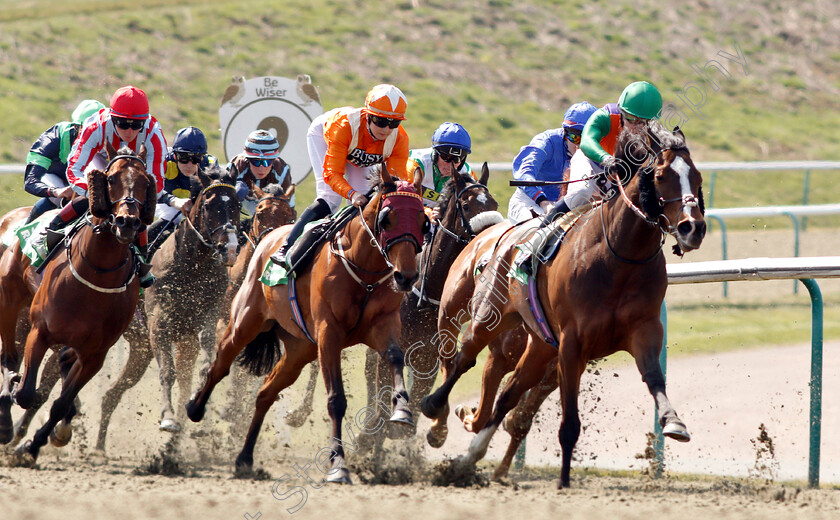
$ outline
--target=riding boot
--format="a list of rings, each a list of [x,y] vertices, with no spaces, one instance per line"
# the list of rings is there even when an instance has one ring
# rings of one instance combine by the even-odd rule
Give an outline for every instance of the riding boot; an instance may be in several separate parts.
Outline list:
[[[69,223],[75,220],[86,212],[89,207],[89,202],[87,198],[77,198],[62,208],[48,224],[43,234],[40,234],[33,239],[32,246],[38,253],[41,258],[48,259],[50,255],[49,253],[65,236],[57,231],[64,228]]]
[[[46,212],[56,208],[57,206],[47,197],[42,198],[35,203],[24,225],[28,224]]]
[[[319,198],[304,210],[290,232],[282,246],[270,257],[273,262],[288,269],[291,267],[288,263],[287,257],[288,251],[292,244],[299,238],[307,224],[313,221],[326,217],[331,213],[329,205],[325,200]]]
[[[151,271],[151,264],[147,263],[146,259],[148,254],[148,230],[145,228],[139,232],[134,244],[138,253],[138,274],[140,277],[140,284],[141,288],[148,288],[155,282],[155,278]]]
[[[561,198],[555,206],[543,217],[543,221],[539,228],[542,228],[553,222],[559,218],[566,213],[570,211],[570,209],[565,200]]]

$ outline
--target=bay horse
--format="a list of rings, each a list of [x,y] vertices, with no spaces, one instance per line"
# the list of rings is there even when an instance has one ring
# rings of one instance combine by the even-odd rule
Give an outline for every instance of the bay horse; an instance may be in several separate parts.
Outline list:
[[[445,278],[441,273],[446,272],[456,257],[478,233],[490,226],[505,220],[498,211],[498,203],[491,195],[486,185],[489,178],[489,166],[484,162],[478,181],[468,174],[456,174],[444,185],[439,198],[439,217],[430,241],[425,242],[419,257],[420,276],[410,292],[405,295],[400,310],[402,326],[399,344],[406,357],[406,361],[413,379],[410,389],[410,408],[413,414],[419,413],[419,401],[431,391],[438,368],[437,352],[431,346],[430,341],[437,331],[437,315]],[[368,401],[373,403],[381,388],[389,382],[383,377],[384,365],[372,351],[367,351],[366,367],[368,387]],[[372,377],[375,369],[377,377]]]
[[[439,420],[447,409],[448,395],[457,379],[474,364],[477,353],[504,331],[528,324],[527,346],[510,379],[498,397],[489,419],[473,440],[467,454],[458,459],[458,464],[471,465],[484,456],[493,432],[526,391],[539,383],[549,365],[556,363],[563,415],[559,435],[562,452],[560,487],[569,487],[572,452],[581,431],[577,400],[581,375],[588,361],[625,349],[633,356],[655,402],[664,435],[682,442],[690,440],[689,432],[667,398],[664,379],[658,360],[663,338],[660,310],[668,283],[662,247],[666,233],[675,236],[680,251],[690,251],[699,247],[705,234],[700,173],[694,166],[682,131],[670,132],[654,121],[641,133],[621,132],[617,148],[617,165],[627,174],[619,179],[615,169],[607,172],[622,195],[605,201],[569,230],[557,255],[537,269],[535,284],[525,291],[516,279],[509,277],[518,245],[522,244],[529,225],[505,234],[498,243],[486,268],[488,283],[477,284],[469,306],[471,319],[459,350],[451,364],[443,366],[444,384],[421,403],[424,415]],[[439,334],[443,341],[457,341],[459,329],[449,318],[458,305],[451,307],[445,287],[439,318]],[[546,327],[540,327],[530,305],[537,295],[543,306]]]
[[[64,345],[59,358],[63,383],[61,394],[53,403],[47,422],[17,452],[32,464],[49,438],[60,445],[66,444],[71,434],[69,422],[75,413],[74,399],[83,386],[100,370],[109,349],[126,329],[133,316],[139,297],[138,266],[130,247],[142,227],[151,223],[154,216],[157,189],[154,178],[146,173],[144,146],[136,156],[127,147],[116,152],[110,145],[106,147],[110,160],[105,171],[93,170],[87,173],[90,213],[79,231],[64,241],[65,253],[49,260],[40,278],[17,243],[5,251],[0,262],[0,338],[2,345],[3,392],[0,396],[0,424],[4,430],[10,428],[12,399],[23,408],[30,408],[36,397],[35,385],[39,366],[47,350],[54,345]],[[31,325],[25,344],[24,368],[19,381],[9,395],[11,383],[19,378],[15,373],[20,361],[14,342],[18,311],[28,305]],[[53,432],[60,421],[62,427]]]
[[[404,356],[398,345],[401,301],[418,277],[416,256],[423,242],[423,228],[429,222],[424,214],[419,186],[403,181],[395,183],[383,164],[379,169],[380,185],[365,209],[351,209],[358,212],[341,231],[327,242],[319,244],[312,262],[290,281],[289,285],[266,286],[259,280],[270,255],[280,247],[291,226],[286,226],[272,232],[258,245],[242,286],[234,299],[229,324],[220,340],[217,355],[202,387],[187,405],[188,416],[194,421],[201,421],[213,388],[226,376],[237,355],[245,349],[245,361],[261,358],[262,363],[251,363],[252,368],[273,366],[257,396],[255,412],[243,447],[236,460],[237,470],[249,470],[253,464],[253,451],[265,415],[281,391],[295,382],[304,367],[318,358],[328,394],[327,406],[332,425],[332,445],[329,453],[330,467],[327,478],[329,482],[350,483],[349,471],[346,467],[341,428],[347,405],[341,374],[341,350],[362,342],[379,353],[392,367],[394,386],[391,390],[392,421],[413,425],[403,378]],[[375,418],[368,414],[364,420],[355,415],[357,425],[367,432]],[[279,361],[274,363],[274,349],[279,349],[278,339],[282,340],[283,346]]]

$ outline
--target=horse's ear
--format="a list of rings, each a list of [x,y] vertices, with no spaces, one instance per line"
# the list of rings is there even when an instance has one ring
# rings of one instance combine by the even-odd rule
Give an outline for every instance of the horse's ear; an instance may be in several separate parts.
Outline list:
[[[482,164],[481,175],[478,182],[486,186],[489,179],[489,175],[490,173],[488,165],[487,161]]]
[[[291,199],[295,192],[296,186],[295,184],[291,184],[286,190],[284,194],[284,195],[287,199]]]
[[[205,188],[212,183],[212,179],[207,173],[205,169],[199,167],[197,171],[196,175],[202,187]]]
[[[89,208],[92,215],[99,218],[107,218],[110,212],[111,203],[108,192],[107,179],[107,175],[101,170],[95,169],[87,172]]]
[[[457,172],[455,172],[452,177],[456,185],[457,193],[460,193],[466,186],[466,182],[461,174]]]
[[[153,175],[147,175],[149,182],[146,192],[146,196],[140,217],[143,224],[148,226],[154,221],[157,198],[157,187],[155,179]]]
[[[394,182],[385,162],[384,159],[381,163],[380,173],[380,177],[383,184],[393,184]]]
[[[423,194],[423,181],[424,177],[422,171],[419,167],[416,167],[413,173],[413,180],[414,180],[413,184],[415,189],[418,194]]]
[[[255,184],[254,183],[253,190],[254,193],[258,200],[259,199],[263,198],[267,195],[266,194],[260,187]]]
[[[106,151],[108,155],[109,161],[111,160],[118,155],[117,150],[114,148],[109,140],[106,140]]]
[[[145,163],[147,154],[147,149],[145,145],[146,144],[142,144],[137,155],[140,160]]]
[[[219,172],[221,182],[228,184],[235,185],[236,181],[236,177],[235,173],[231,170],[224,170],[216,163],[214,170]]]

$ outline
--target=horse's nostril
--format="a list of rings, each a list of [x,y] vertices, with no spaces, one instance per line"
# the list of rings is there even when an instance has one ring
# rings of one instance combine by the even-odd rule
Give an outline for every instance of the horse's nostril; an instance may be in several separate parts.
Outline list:
[[[401,272],[395,270],[394,274],[394,278],[396,282],[400,285],[404,285],[405,279]]]
[[[696,225],[696,232],[701,238],[705,236],[706,230],[706,223],[704,222],[698,222]]]
[[[121,216],[119,216],[115,218],[114,223],[117,227],[124,227],[125,223],[125,217]]]

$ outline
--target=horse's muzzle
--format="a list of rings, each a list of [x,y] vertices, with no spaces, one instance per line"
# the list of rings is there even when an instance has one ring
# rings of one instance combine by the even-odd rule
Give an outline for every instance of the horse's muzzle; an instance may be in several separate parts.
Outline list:
[[[113,232],[117,239],[122,243],[129,243],[134,241],[138,232],[142,226],[142,223],[138,217],[126,216],[118,216],[114,218],[112,226]]]
[[[413,274],[409,274],[396,270],[393,275],[394,280],[396,284],[398,290],[402,292],[406,292],[410,291],[413,285],[419,277],[419,273],[415,271]]]
[[[236,261],[240,247],[237,237],[237,234],[235,230],[230,230],[223,235],[227,240],[218,242],[216,247],[222,262],[224,265],[229,267],[234,265]]]
[[[699,248],[705,236],[706,230],[706,224],[704,220],[690,219],[686,219],[679,223],[676,230],[676,236],[683,251],[690,251]]]

